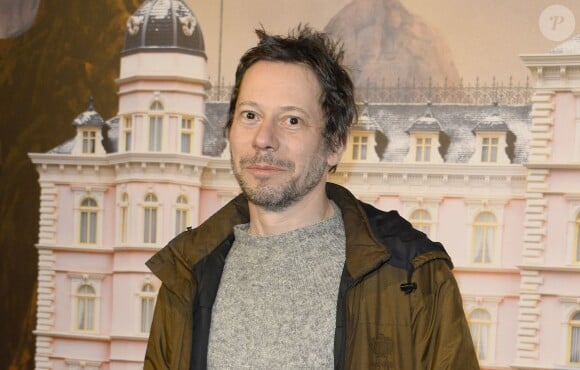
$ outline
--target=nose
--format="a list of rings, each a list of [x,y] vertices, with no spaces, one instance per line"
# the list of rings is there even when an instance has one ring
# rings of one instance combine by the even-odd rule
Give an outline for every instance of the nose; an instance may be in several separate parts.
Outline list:
[[[279,143],[275,121],[272,119],[263,119],[256,131],[253,140],[253,145],[254,149],[264,151],[275,151],[278,149]]]

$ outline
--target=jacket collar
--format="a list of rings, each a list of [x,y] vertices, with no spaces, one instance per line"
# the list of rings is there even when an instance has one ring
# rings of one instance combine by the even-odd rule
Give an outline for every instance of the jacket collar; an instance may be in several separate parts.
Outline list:
[[[184,289],[191,289],[191,271],[197,263],[232,236],[233,226],[249,222],[249,211],[246,197],[242,194],[235,198],[195,229],[187,231],[179,235],[164,248],[147,261],[147,265],[155,275],[159,277],[169,289],[184,294]],[[328,197],[336,203],[341,210],[346,233],[346,268],[352,279],[357,280],[380,265],[388,261],[390,257],[388,249],[379,242],[373,234],[366,215],[359,202],[345,187],[327,182],[326,189]],[[184,287],[184,279],[189,283]]]
[[[326,188],[327,196],[337,204],[341,210],[345,228],[346,242],[346,268],[351,277],[355,280],[359,279],[376,268],[389,260],[391,255],[387,248],[378,241],[373,233],[367,216],[360,203],[350,191],[339,185],[331,183],[327,183]]]
[[[239,195],[211,216],[197,228],[185,231],[177,236],[162,249],[149,259],[146,264],[149,268],[163,283],[167,288],[186,300],[191,300],[191,293],[194,289],[192,275],[193,266],[231,237],[233,226],[249,222],[249,214],[247,201],[244,195]]]

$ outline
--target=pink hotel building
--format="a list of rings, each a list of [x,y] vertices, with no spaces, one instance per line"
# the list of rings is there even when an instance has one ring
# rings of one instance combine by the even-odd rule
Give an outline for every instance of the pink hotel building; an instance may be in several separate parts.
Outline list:
[[[344,160],[330,180],[350,188],[358,197],[382,209],[396,209],[432,238],[443,242],[452,258],[482,369],[580,369],[580,36],[546,53],[520,56],[534,77],[534,94],[529,105],[412,104],[362,104],[359,122],[355,125]],[[209,84],[203,38],[198,20],[182,0],[162,1],[148,0],[128,19],[118,81],[119,113],[106,121],[91,106],[74,120],[77,136],[48,152],[29,154],[36,166],[41,186],[36,344],[36,369],[140,369],[159,283],[143,263],[175,235],[189,226],[195,227],[240,191],[230,169],[227,145],[222,134],[228,103],[208,101]]]

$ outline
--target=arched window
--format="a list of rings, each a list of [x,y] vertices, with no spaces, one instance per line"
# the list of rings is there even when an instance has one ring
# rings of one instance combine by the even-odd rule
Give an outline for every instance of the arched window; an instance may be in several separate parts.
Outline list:
[[[187,199],[184,195],[180,195],[177,199],[175,225],[175,231],[176,235],[184,231],[188,225],[189,219],[189,214],[188,203]]]
[[[569,325],[569,341],[570,345],[569,350],[569,362],[576,365],[580,364],[580,311],[576,311],[572,316]]]
[[[155,289],[151,283],[144,284],[140,293],[140,310],[141,315],[140,326],[140,331],[143,333],[148,333],[150,330],[150,328],[153,317],[155,302],[156,293]]]
[[[154,100],[150,106],[150,110],[155,111],[162,111],[164,108],[162,103],[158,100]]]
[[[151,104],[150,109],[153,113],[149,117],[149,151],[161,151],[162,147],[162,128],[163,118],[162,114],[156,113],[163,110],[163,106],[161,102],[156,100]]]
[[[419,230],[428,235],[431,229],[431,217],[428,211],[423,209],[418,209],[413,211],[410,217],[410,221],[415,228]]]
[[[96,293],[94,288],[88,284],[81,284],[76,291],[76,330],[81,331],[95,331],[95,325]]]
[[[495,247],[495,238],[497,226],[496,216],[489,212],[483,212],[478,214],[475,218],[473,226],[473,263],[484,264],[494,263],[493,258]]]
[[[145,198],[144,209],[144,243],[157,243],[157,223],[158,211],[157,196],[152,193],[148,193]]]
[[[79,212],[80,221],[79,240],[80,244],[96,244],[97,240],[97,215],[98,211],[97,202],[92,198],[86,198],[82,200]]]
[[[127,193],[123,193],[121,197],[120,212],[120,239],[121,243],[126,243],[128,239],[128,223],[129,201],[129,197]]]
[[[471,334],[478,358],[481,361],[489,360],[489,349],[491,326],[492,325],[490,313],[483,309],[475,309],[469,314],[468,319]]]

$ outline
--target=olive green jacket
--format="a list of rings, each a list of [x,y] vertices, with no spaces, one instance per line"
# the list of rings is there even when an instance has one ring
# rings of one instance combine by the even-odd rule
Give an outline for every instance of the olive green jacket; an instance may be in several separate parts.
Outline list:
[[[327,183],[327,195],[341,208],[346,234],[346,259],[338,294],[334,357],[336,369],[395,369],[399,370],[452,369],[468,370],[479,369],[457,284],[451,272],[452,264],[441,244],[432,242],[395,212],[384,212],[359,201],[345,188]],[[233,225],[249,222],[247,199],[242,195],[237,197],[197,228],[180,234],[147,262],[148,267],[163,283],[158,296],[145,359],[145,369],[203,369],[207,367],[207,351],[212,309],[227,254],[233,242]]]

